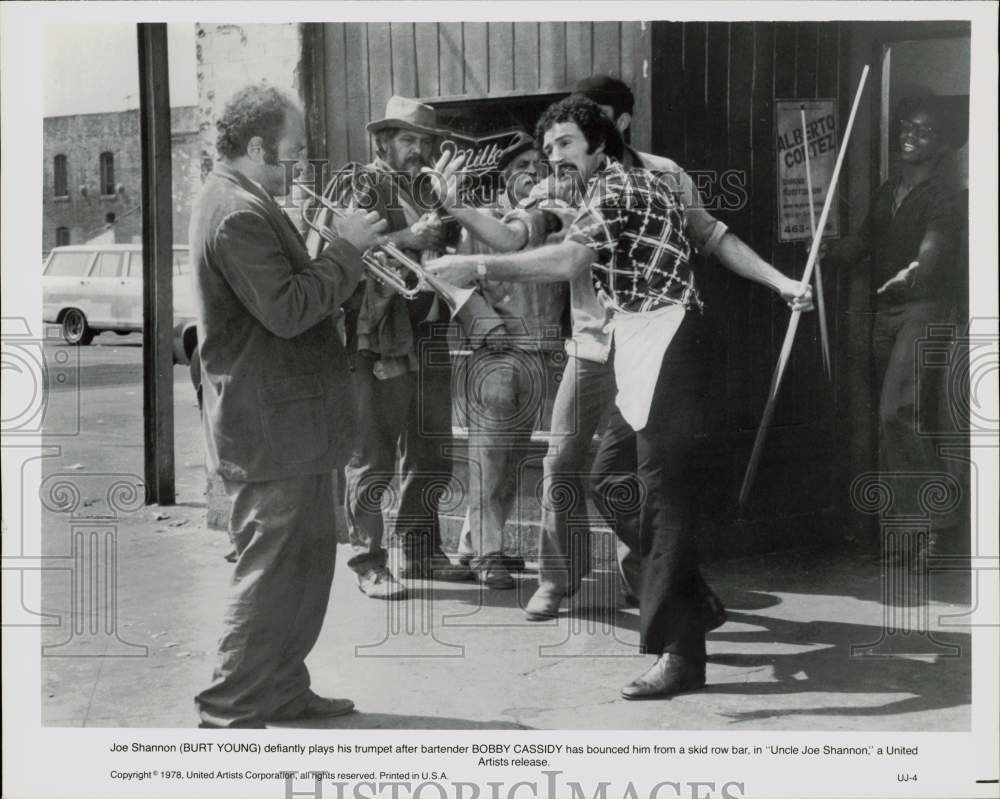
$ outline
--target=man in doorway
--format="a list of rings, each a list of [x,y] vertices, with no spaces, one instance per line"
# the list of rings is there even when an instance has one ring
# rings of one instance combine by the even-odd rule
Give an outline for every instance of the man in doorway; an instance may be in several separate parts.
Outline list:
[[[288,194],[288,165],[303,160],[305,143],[304,116],[294,102],[273,87],[251,86],[235,93],[217,122],[219,159],[194,202],[189,235],[199,330],[207,467],[221,476],[231,503],[229,530],[237,555],[212,684],[195,698],[203,728],[264,727],[266,722],[340,715],[354,709],[350,700],[322,698],[312,691],[305,661],[323,625],[336,554],[333,472],[340,438],[351,425],[336,368],[345,358],[331,318],[357,286],[362,270],[361,254],[386,227],[375,213],[356,212],[337,223],[338,242],[311,261],[295,228],[273,197]]]
[[[614,354],[615,412],[637,433],[639,482],[645,493],[639,517],[643,576],[640,605],[640,647],[658,658],[647,672],[621,689],[627,700],[667,696],[705,685],[705,632],[692,508],[698,488],[688,468],[693,442],[690,432],[701,409],[697,345],[704,335],[689,311],[702,306],[689,261],[691,250],[683,207],[650,170],[624,168],[620,162],[624,147],[619,131],[594,102],[574,95],[551,106],[539,121],[536,135],[557,174],[576,176],[586,184],[586,196],[564,242],[510,255],[447,256],[429,264],[434,274],[460,287],[485,275],[495,280],[534,282],[571,281],[589,271],[600,289],[603,307],[610,309]],[[810,292],[776,270],[730,234],[723,234],[714,253],[730,271],[774,289],[790,306],[804,310],[811,307]],[[556,597],[555,604],[571,589],[567,579],[572,564],[541,559],[539,594]]]
[[[899,158],[895,174],[876,191],[865,219],[852,234],[831,248],[828,258],[835,266],[855,269],[854,281],[869,275],[872,281],[874,314],[867,332],[875,370],[856,369],[854,392],[868,400],[878,397],[878,469],[894,498],[894,511],[918,517],[929,512],[931,527],[929,539],[914,549],[911,567],[920,568],[915,551],[958,553],[968,542],[968,530],[961,525],[967,513],[958,497],[927,504],[912,474],[962,473],[957,459],[944,459],[934,438],[920,431],[952,425],[946,387],[940,377],[940,370],[930,370],[918,357],[918,345],[933,325],[944,331],[962,324],[966,315],[968,194],[953,172],[956,166],[949,157],[966,142],[968,133],[968,98],[964,96],[916,96],[902,99],[895,120]],[[873,398],[871,386],[879,386]]]

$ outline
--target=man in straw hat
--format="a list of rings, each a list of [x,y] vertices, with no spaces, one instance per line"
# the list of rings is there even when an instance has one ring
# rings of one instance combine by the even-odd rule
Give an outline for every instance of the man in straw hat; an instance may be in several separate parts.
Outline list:
[[[451,442],[451,366],[445,327],[451,311],[443,300],[428,290],[409,301],[378,281],[369,279],[361,294],[359,307],[348,315],[348,348],[354,352],[352,377],[357,419],[352,456],[346,468],[346,509],[350,538],[356,554],[348,563],[356,573],[360,590],[373,599],[401,599],[406,591],[387,565],[381,500],[396,474],[397,446],[400,453],[400,485],[395,530],[401,545],[400,578],[462,580],[472,577],[466,566],[452,564],[442,549],[438,508],[451,476],[451,462],[445,451]],[[417,184],[423,168],[429,166],[438,131],[434,108],[412,99],[393,95],[388,101],[384,117],[367,124],[367,131],[374,136],[376,156],[371,163],[344,170],[337,177],[339,202],[377,211],[390,225],[386,238],[418,262],[426,253],[440,254],[445,242],[443,226],[435,211],[437,199],[428,186]],[[474,296],[460,315],[487,308],[482,298]],[[417,278],[404,269],[401,273],[414,286]]]

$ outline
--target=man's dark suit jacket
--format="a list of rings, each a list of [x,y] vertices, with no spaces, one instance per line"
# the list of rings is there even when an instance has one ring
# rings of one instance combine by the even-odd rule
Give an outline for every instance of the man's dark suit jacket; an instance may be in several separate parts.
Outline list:
[[[312,261],[291,221],[260,186],[221,162],[207,178],[193,206],[189,238],[198,322],[204,396],[204,418],[208,467],[225,478],[242,481],[265,481],[330,471],[342,462],[352,427],[346,356],[335,330],[334,315],[356,287],[363,271],[360,253],[346,241],[334,242]]]

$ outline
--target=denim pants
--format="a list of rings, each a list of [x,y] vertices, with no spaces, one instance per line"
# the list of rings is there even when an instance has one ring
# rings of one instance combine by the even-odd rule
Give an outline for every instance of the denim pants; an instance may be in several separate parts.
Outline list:
[[[465,380],[466,411],[469,434],[469,477],[466,489],[469,501],[458,554],[477,560],[503,551],[503,530],[518,492],[523,469],[530,454],[531,435],[537,424],[544,401],[547,379],[544,355],[540,352],[514,348],[495,349],[483,347],[474,350],[466,363]]]
[[[568,359],[557,391],[552,412],[549,447],[543,463],[542,528],[539,540],[539,584],[571,594],[577,590],[581,581],[591,570],[591,527],[598,522],[587,510],[585,485],[590,482],[589,453],[594,434],[612,402],[615,391],[613,372],[609,364],[572,357]]]
[[[195,698],[203,726],[220,727],[259,726],[263,720],[304,697],[311,681],[304,660],[315,644],[323,624],[333,578],[336,547],[334,524],[334,484],[332,472],[259,483],[223,481],[232,504],[228,531],[238,553],[227,601],[217,663],[211,685]]]

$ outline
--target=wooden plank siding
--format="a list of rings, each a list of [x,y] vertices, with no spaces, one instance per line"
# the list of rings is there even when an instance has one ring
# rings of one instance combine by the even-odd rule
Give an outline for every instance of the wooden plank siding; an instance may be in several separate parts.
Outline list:
[[[320,80],[310,82],[313,106],[322,106],[326,129],[311,138],[320,144],[333,165],[370,158],[370,141],[363,128],[368,121],[381,115],[389,95],[398,94],[430,101],[545,94],[570,91],[579,79],[601,71],[630,81],[639,95],[636,75],[641,75],[643,49],[640,22],[490,22],[333,23],[306,26],[318,30],[303,39],[306,48],[322,47],[323,53],[308,56],[307,63],[325,71]]]
[[[570,91],[579,79],[602,71],[628,80],[637,97],[632,141],[651,151],[674,159],[697,177],[714,214],[764,258],[788,274],[801,275],[806,255],[805,245],[778,243],[774,101],[778,98],[835,97],[842,132],[854,87],[847,85],[850,24],[833,22],[512,22],[403,23],[343,23],[323,25],[323,35],[304,37],[302,42],[324,47],[323,58],[305,56],[303,64],[326,71],[322,80],[307,81],[313,96],[323,91],[324,135],[312,138],[335,164],[371,157],[364,124],[382,115],[387,98],[395,92],[434,102],[539,95]],[[748,513],[740,515],[733,506],[788,320],[788,309],[770,292],[736,277],[710,259],[700,257],[696,266],[706,303],[705,320],[711,339],[704,348],[714,376],[706,396],[711,470],[703,479],[714,487],[705,513],[716,526],[706,537],[708,553],[771,549],[815,543],[830,531],[824,524],[836,502],[838,456],[834,399],[841,388],[827,383],[822,371],[815,316],[803,318]],[[847,298],[836,275],[829,275],[826,296],[830,331],[839,331]]]
[[[806,245],[778,243],[775,147],[773,136],[775,98],[836,97],[842,130],[851,97],[845,97],[843,75],[848,43],[839,23],[664,22],[651,24],[649,106],[659,110],[650,121],[650,150],[673,158],[702,179],[715,214],[758,253],[787,274],[801,274],[806,259]],[[834,506],[836,456],[834,404],[837,388],[826,383],[820,359],[815,314],[803,318],[759,474],[752,511],[737,524],[732,504],[744,469],[788,319],[787,309],[769,292],[721,270],[715,262],[703,260],[698,263],[706,307],[704,321],[712,336],[704,351],[715,367],[707,398],[710,440],[715,442],[711,480],[718,482],[716,509],[707,513],[723,526],[739,526],[743,534],[755,534],[755,519],[767,522],[774,547],[793,540],[795,524]],[[711,184],[728,171],[745,197],[732,208],[727,194]],[[826,295],[831,331],[843,309],[834,278]]]

